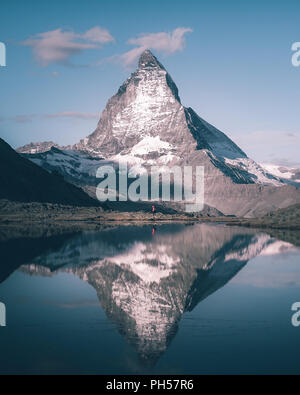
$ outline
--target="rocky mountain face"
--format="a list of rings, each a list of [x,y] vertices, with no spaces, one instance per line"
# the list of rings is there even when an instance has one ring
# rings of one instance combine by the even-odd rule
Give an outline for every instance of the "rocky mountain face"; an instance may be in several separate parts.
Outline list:
[[[37,154],[35,153],[45,152],[49,150],[53,147],[59,148],[59,145],[51,141],[46,141],[48,142],[34,143],[30,142],[32,143],[27,144],[20,148],[18,150],[19,153],[24,153]]]
[[[21,202],[43,202],[74,205],[79,206],[92,206],[98,203],[79,188],[66,182],[59,174],[51,174],[39,166],[15,152],[4,140],[0,139],[0,181],[1,185],[0,192],[0,199],[6,199]]]
[[[300,192],[291,186],[285,188],[283,181],[266,171],[258,164],[252,160],[232,141],[223,133],[202,119],[190,108],[185,108],[181,103],[177,87],[166,70],[148,49],[141,55],[137,71],[130,76],[108,102],[95,131],[89,136],[73,146],[49,149],[49,144],[30,145],[18,149],[24,154],[30,154],[28,158],[48,170],[56,169],[68,180],[84,188],[92,195],[95,195],[96,177],[96,169],[104,163],[103,158],[108,162],[126,162],[130,165],[148,167],[152,165],[161,166],[204,166],[205,184],[205,204],[219,210],[225,214],[248,216],[262,215],[269,211],[296,203],[300,201]]]
[[[113,322],[127,341],[135,347],[141,359],[148,364],[153,364],[164,353],[177,332],[179,323],[184,313],[193,310],[197,304],[222,287],[230,280],[253,258],[276,245],[276,251],[294,247],[288,243],[277,241],[268,235],[245,229],[232,228],[202,224],[191,226],[175,224],[158,227],[154,233],[151,227],[130,227],[78,234],[68,238],[63,245],[56,244],[55,248],[45,250],[21,269],[29,275],[51,276],[59,272],[75,274],[88,283],[96,290],[99,301],[109,320]]]

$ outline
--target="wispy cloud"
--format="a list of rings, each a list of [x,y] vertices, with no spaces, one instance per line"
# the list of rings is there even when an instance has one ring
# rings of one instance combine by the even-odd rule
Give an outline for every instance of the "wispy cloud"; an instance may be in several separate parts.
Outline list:
[[[272,164],[278,165],[280,166],[292,168],[297,169],[295,168],[299,169],[300,167],[300,161],[296,159],[297,160],[292,160],[291,158],[287,157],[273,157],[269,162]]]
[[[44,118],[71,118],[84,119],[99,118],[99,113],[90,113],[71,111],[65,111],[67,112],[63,112],[52,114],[45,114],[41,116]]]
[[[187,28],[179,27],[171,32],[167,32],[151,33],[148,34],[144,33],[136,38],[132,38],[128,40],[128,44],[138,46],[130,50],[121,55],[116,56],[111,58],[120,62],[126,67],[130,66],[135,62],[145,49],[150,49],[155,50],[164,54],[169,55],[174,53],[178,51],[182,51],[185,47],[186,41],[185,34],[192,32],[192,28]]]
[[[36,119],[52,119],[61,118],[82,119],[80,120],[98,119],[99,117],[99,113],[91,113],[72,111],[67,111],[63,112],[50,114],[36,114],[22,115],[18,115],[10,117],[0,117],[0,122],[9,121],[15,122],[18,123],[24,123],[31,122]]]
[[[35,58],[42,66],[47,66],[50,64],[56,63],[68,65],[71,65],[70,60],[72,56],[80,53],[85,50],[101,48],[105,44],[114,41],[113,37],[107,29],[96,26],[82,34],[75,33],[74,31],[65,31],[60,28],[55,30],[41,33],[39,33],[21,43],[23,45],[32,47]]]
[[[144,47],[166,52],[170,54],[183,49],[185,45],[185,34],[189,32],[193,32],[191,28],[177,28],[172,32],[168,32],[170,33],[163,32],[147,34],[141,34],[140,37],[128,40],[128,43],[142,47]]]
[[[105,44],[114,41],[114,39],[108,30],[100,27],[96,26],[87,31],[83,34],[82,35],[78,35],[78,37],[86,40],[100,44]]]
[[[249,156],[257,161],[277,164],[280,165],[297,165],[297,168],[300,164],[299,158],[300,132],[294,132],[275,130],[259,130],[246,134],[237,134],[232,136],[234,140]]]

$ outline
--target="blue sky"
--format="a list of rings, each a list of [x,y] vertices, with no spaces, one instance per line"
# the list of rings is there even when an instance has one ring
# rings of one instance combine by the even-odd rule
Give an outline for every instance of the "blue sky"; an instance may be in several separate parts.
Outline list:
[[[152,50],[165,66],[177,84],[183,104],[192,107],[199,115],[234,139],[249,156],[258,161],[299,165],[300,126],[299,119],[300,87],[300,67],[293,67],[291,45],[300,40],[300,2],[291,0],[283,1],[249,1],[153,0],[148,2],[132,0],[54,0],[50,1],[40,0],[2,0],[0,8],[0,41],[5,43],[7,48],[7,67],[0,67],[0,136],[14,147],[34,141],[52,140],[60,144],[74,143],[94,130],[107,101],[117,90],[120,85],[136,67],[135,61],[130,63],[131,50],[138,52],[143,45],[153,46]],[[53,47],[53,42],[66,42],[62,52]]]

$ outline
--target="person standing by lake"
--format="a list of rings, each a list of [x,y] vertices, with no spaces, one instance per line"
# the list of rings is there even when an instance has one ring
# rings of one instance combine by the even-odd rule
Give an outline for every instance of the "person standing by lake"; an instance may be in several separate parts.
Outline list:
[[[155,217],[156,209],[154,205],[152,205],[152,209],[153,219]]]

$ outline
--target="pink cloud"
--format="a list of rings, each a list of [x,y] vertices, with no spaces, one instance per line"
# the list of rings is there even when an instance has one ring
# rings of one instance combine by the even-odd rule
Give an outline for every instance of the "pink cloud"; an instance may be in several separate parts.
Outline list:
[[[39,33],[23,42],[22,45],[32,47],[35,58],[42,66],[47,66],[52,63],[57,63],[68,64],[71,57],[76,54],[88,49],[95,49],[99,48],[104,44],[114,41],[114,39],[109,32],[109,31],[98,26],[97,26],[82,34],[78,34],[72,31],[63,31],[62,29],[58,29],[42,33]]]
[[[126,66],[132,65],[138,58],[145,49],[152,49],[165,54],[168,55],[184,49],[186,43],[185,36],[188,33],[192,32],[192,28],[184,28],[180,27],[170,32],[163,32],[146,34],[142,34],[137,38],[133,38],[127,41],[129,44],[136,45],[137,47],[119,56],[119,60]]]
[[[99,113],[90,113],[71,111],[64,111],[66,112],[62,112],[53,114],[45,114],[41,116],[44,118],[69,118],[86,119],[99,118]]]
[[[80,119],[84,120],[93,119],[98,119],[100,114],[96,113],[90,113],[74,111],[67,111],[63,112],[50,114],[38,114],[18,115],[10,117],[0,117],[0,122],[9,121],[20,123],[32,122],[35,119],[50,119],[63,118]]]

